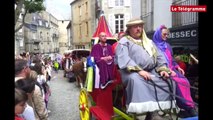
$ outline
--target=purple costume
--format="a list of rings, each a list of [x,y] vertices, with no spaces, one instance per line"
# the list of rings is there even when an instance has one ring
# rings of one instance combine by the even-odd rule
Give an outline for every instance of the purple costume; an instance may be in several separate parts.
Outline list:
[[[177,74],[174,76],[172,76],[172,79],[177,82],[176,93],[177,95],[185,99],[185,100],[177,98],[176,100],[177,100],[178,107],[182,108],[183,109],[187,109],[194,108],[194,104],[191,96],[190,89],[190,85],[188,79],[177,70],[177,69],[179,66],[176,62],[172,56],[173,56],[173,54],[171,46],[164,40],[163,40],[161,35],[162,33],[162,27],[159,27],[155,32],[153,36],[153,41],[160,50],[164,55],[165,57],[169,68],[175,72]]]
[[[101,57],[110,56],[114,57],[113,56],[113,54],[111,45],[107,44],[103,45],[99,44],[95,44],[97,45],[94,45],[91,51],[91,56],[93,56],[96,64],[97,64],[98,67],[100,71],[99,73],[100,75],[100,84],[103,86],[107,84],[107,82],[113,80],[113,72],[114,62],[112,58],[112,60],[107,62],[103,60],[101,60]]]

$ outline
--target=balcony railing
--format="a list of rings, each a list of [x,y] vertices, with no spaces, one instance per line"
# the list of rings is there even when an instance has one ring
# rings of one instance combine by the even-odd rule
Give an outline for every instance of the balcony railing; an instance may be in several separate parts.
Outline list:
[[[185,25],[194,24],[198,22],[198,12],[173,12],[172,15],[172,26],[175,27],[181,26]],[[198,0],[177,0],[173,2],[172,5],[178,5],[176,6],[187,5],[198,5]]]

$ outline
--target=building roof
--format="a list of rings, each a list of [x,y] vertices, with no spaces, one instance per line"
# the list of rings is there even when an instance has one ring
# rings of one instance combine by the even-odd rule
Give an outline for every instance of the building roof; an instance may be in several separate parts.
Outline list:
[[[69,29],[71,26],[71,21],[70,21],[67,26],[66,29]]]
[[[33,13],[32,15],[32,19],[31,24],[36,24],[34,25],[41,26],[46,26],[46,22],[48,22],[48,21],[42,18],[40,14],[39,16],[39,13]],[[39,21],[41,21],[41,25],[39,23]]]
[[[33,24],[25,23],[24,26],[29,29],[33,31],[37,31],[37,26]]]
[[[71,1],[70,5],[77,1],[78,0],[74,0],[72,1]]]

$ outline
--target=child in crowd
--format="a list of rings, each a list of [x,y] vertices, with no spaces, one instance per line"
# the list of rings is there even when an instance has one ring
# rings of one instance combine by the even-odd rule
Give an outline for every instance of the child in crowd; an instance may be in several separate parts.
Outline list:
[[[28,99],[28,96],[27,95],[23,90],[15,88],[15,118],[13,119],[18,120],[23,120],[25,119],[21,117],[20,114],[22,114],[24,111],[26,107],[26,103]]]
[[[28,102],[31,101],[32,97],[35,87],[35,82],[32,80],[28,78],[22,78],[18,80],[15,82],[15,88],[23,90],[26,94],[27,94],[28,98],[25,108],[24,112],[20,115],[25,119],[23,120],[35,120],[35,114],[33,109],[32,106],[30,106]]]

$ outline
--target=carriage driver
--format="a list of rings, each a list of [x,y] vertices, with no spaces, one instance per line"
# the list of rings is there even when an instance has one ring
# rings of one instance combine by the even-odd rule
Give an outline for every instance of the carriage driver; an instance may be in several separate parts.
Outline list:
[[[175,94],[175,87],[174,82],[167,79],[169,77],[170,71],[166,66],[166,62],[164,58],[161,53],[159,53],[156,47],[152,41],[147,37],[145,32],[143,28],[145,22],[140,19],[131,19],[126,25],[127,29],[124,37],[120,39],[116,48],[115,61],[120,69],[121,76],[123,84],[125,85],[127,98],[126,97],[127,113],[146,113],[146,120],[163,120],[163,118],[156,113],[161,109],[165,110],[176,106],[172,104],[174,101],[168,93],[163,91],[164,90],[156,89],[153,84],[160,86],[167,91],[169,91],[169,85],[173,86],[172,90]],[[156,94],[158,99],[156,101]],[[166,82],[171,82],[169,83]]]

